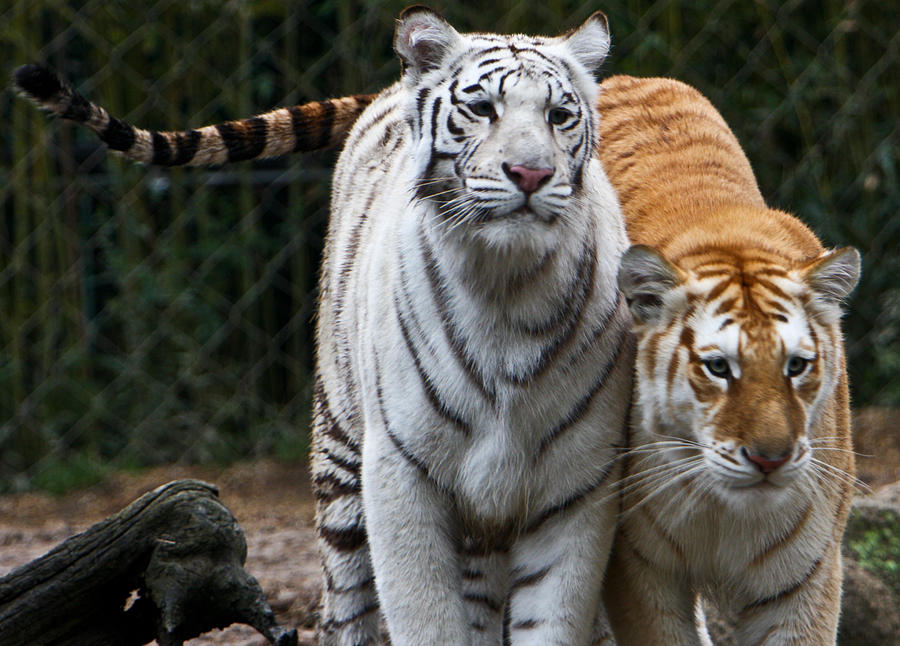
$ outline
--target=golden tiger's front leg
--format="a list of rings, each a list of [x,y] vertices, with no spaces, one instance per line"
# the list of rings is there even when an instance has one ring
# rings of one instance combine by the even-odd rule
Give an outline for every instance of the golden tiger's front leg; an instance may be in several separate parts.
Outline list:
[[[603,589],[604,601],[617,646],[705,646],[710,643],[704,626],[697,626],[696,611],[697,596],[688,580],[664,572],[634,547],[621,528],[617,534]]]
[[[833,543],[825,555],[806,572],[804,578],[798,583],[790,583],[770,597],[752,603],[744,607],[738,615],[737,638],[740,645],[752,646],[834,646],[840,609],[842,566],[838,543]]]

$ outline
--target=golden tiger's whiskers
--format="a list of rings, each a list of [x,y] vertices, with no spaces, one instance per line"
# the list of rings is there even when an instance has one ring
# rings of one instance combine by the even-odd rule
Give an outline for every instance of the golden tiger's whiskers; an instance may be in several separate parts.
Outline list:
[[[693,446],[700,448],[709,448],[709,445],[692,439],[669,435],[657,434],[660,437],[666,440],[669,440]]]
[[[619,484],[623,486],[623,491],[632,485],[636,481],[648,478],[656,473],[670,468],[674,465],[677,465],[703,457],[697,455],[680,458],[673,461],[667,461],[662,464],[658,464],[654,466],[643,469],[622,478]],[[653,457],[651,454],[643,457],[640,463],[636,463],[635,466]]]
[[[652,467],[626,477],[620,483],[620,492],[626,496],[639,489],[654,486],[664,481],[674,473],[679,472],[687,467],[692,467],[703,462],[702,456],[690,456]]]
[[[683,450],[693,450],[710,448],[706,445],[695,441],[669,436],[660,436],[668,439],[643,444],[639,446],[624,450],[620,457],[625,458],[633,454],[646,453],[646,455],[632,464],[630,468],[635,469],[644,463],[649,459],[668,451]]]
[[[622,517],[626,517],[656,497],[671,489],[675,485],[704,471],[706,462],[702,455],[695,454],[646,468],[640,469],[637,473],[633,473],[620,481],[620,491],[628,507]],[[660,435],[663,439],[638,446],[625,451],[622,456],[645,454],[631,466],[634,470],[653,458],[663,457],[665,453],[688,450],[695,451],[709,448],[705,444],[689,439],[672,436]],[[650,490],[641,500],[629,503],[627,498],[632,498],[635,492]],[[706,492],[691,491],[692,497]]]
[[[679,464],[666,471],[658,473],[646,482],[633,483],[644,485],[655,489],[651,491],[636,503],[627,503],[627,509],[622,513],[623,520],[654,498],[669,490],[686,479],[692,478],[706,469],[702,455],[687,459],[687,464]],[[659,486],[661,482],[664,486]]]
[[[874,455],[861,453],[856,451],[826,444],[826,442],[835,441],[841,441],[845,438],[833,437],[823,437],[809,440],[809,444],[814,451],[829,451],[848,453],[861,458],[870,459],[874,458]]]
[[[651,476],[658,475],[653,472],[665,469],[672,469],[674,464],[676,467],[685,461],[698,459],[699,456],[690,456],[692,457],[679,459],[676,463],[670,463],[655,466],[638,473],[634,473],[619,480],[613,491],[599,499],[598,504],[604,504],[610,500],[624,495],[628,495],[641,484],[647,484],[636,480],[640,478],[649,479]],[[617,456],[602,466],[604,470],[611,468],[615,463],[623,458],[631,450],[626,450],[626,452]]]
[[[676,449],[689,450],[694,450],[698,448],[707,448],[703,445],[697,444],[689,444],[681,442],[667,440],[665,441],[656,442],[626,450],[621,456],[624,457],[633,454],[647,453],[653,455],[665,450],[672,450]]]
[[[823,461],[816,458],[810,458],[810,465],[813,467],[813,471],[823,484],[829,482],[833,484],[844,483],[849,484],[858,489],[864,493],[871,493],[873,489],[854,475],[840,468]]]

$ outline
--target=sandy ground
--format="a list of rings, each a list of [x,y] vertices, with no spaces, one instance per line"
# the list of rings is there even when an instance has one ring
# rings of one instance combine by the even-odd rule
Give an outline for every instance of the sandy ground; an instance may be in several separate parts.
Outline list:
[[[142,494],[164,483],[181,478],[195,478],[217,484],[222,501],[234,514],[244,531],[248,545],[247,571],[258,579],[281,625],[298,628],[302,644],[312,644],[312,626],[321,583],[313,529],[313,502],[306,465],[264,461],[221,469],[180,466],[159,468],[136,474],[118,474],[103,484],[56,498],[40,494],[22,494],[0,498],[0,576],[40,556],[63,540],[122,508]],[[896,410],[869,409],[857,415],[855,421],[855,439],[860,480],[874,488],[900,479],[900,416]],[[189,641],[188,646],[264,646],[267,642],[252,629],[244,626],[235,626]]]

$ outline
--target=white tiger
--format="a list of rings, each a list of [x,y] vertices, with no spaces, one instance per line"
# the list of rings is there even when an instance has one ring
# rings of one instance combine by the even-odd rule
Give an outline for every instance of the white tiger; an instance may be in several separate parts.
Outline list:
[[[417,6],[400,15],[394,45],[404,65],[403,80],[381,93],[356,122],[336,168],[318,322],[318,379],[314,397],[313,472],[318,494],[317,524],[327,580],[320,635],[324,644],[360,644],[376,642],[379,601],[392,644],[588,644],[615,521],[615,447],[623,441],[634,346],[628,327],[629,315],[615,285],[618,261],[627,244],[617,200],[598,162],[591,159],[595,140],[595,72],[609,48],[606,18],[596,13],[578,29],[558,39],[459,33],[434,12]]]
[[[94,130],[111,148],[137,160],[164,165],[223,163],[335,145],[358,116],[335,171],[332,211],[321,280],[312,466],[317,502],[317,527],[326,578],[319,638],[327,646],[371,645],[379,640],[379,606],[393,645],[587,645],[596,614],[618,508],[616,450],[623,445],[635,347],[628,309],[616,286],[617,267],[628,243],[617,199],[593,150],[597,142],[596,73],[610,46],[606,19],[598,12],[575,31],[557,38],[460,34],[434,12],[417,6],[400,15],[394,43],[404,65],[403,79],[376,97],[356,96],[279,109],[256,117],[183,132],[146,131],[112,117],[39,64],[18,69],[15,83],[41,106]],[[595,639],[606,639],[600,620]]]

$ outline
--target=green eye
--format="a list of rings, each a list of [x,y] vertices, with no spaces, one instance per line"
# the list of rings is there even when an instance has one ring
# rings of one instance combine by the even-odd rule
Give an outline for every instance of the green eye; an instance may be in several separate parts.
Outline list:
[[[573,116],[571,112],[563,108],[553,108],[548,113],[548,121],[553,125],[561,125],[568,121]]]
[[[486,100],[480,100],[467,104],[467,106],[471,112],[477,116],[493,118],[496,114],[493,106],[491,102]]]
[[[798,356],[792,356],[788,361],[786,367],[786,372],[789,377],[795,377],[801,375],[806,369],[809,363],[808,359]]]
[[[703,362],[709,373],[718,378],[725,379],[729,378],[731,375],[730,367],[728,361],[723,357],[714,357],[703,361]]]

